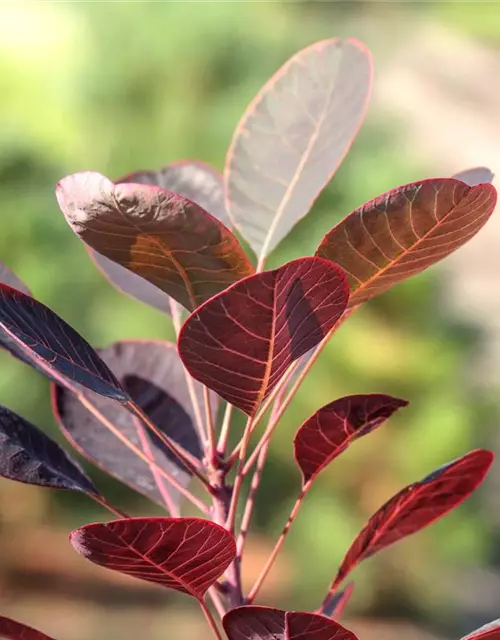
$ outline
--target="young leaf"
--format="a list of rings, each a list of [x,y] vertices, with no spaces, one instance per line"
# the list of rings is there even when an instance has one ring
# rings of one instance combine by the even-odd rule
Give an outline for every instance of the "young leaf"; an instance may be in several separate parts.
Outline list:
[[[100,495],[97,490],[76,461],[71,458],[58,444],[29,422],[4,406],[0,405],[0,476],[20,482],[58,489],[73,490],[95,495]]]
[[[0,282],[20,291],[27,295],[31,295],[29,288],[4,264],[0,262]]]
[[[249,106],[239,123],[232,140],[226,161],[225,176],[226,204],[231,219],[262,261],[289,232],[294,225],[309,212],[314,201],[336,171],[350,147],[364,118],[371,91],[372,77],[372,64],[370,52],[358,41],[332,39],[315,43],[296,54],[269,80]]]
[[[348,396],[334,401],[321,408],[303,423],[296,433],[294,440],[294,455],[303,475],[303,484],[309,483],[329,464],[355,440],[377,428],[398,409],[407,405],[406,401],[382,394]]]
[[[405,185],[388,192],[358,208],[323,237],[315,255],[334,261],[347,272],[351,289],[349,306],[353,307],[386,291],[396,284],[421,271],[447,256],[471,239],[486,223],[495,207],[497,196],[495,188],[489,184],[483,184],[473,187],[455,179],[431,179]]]
[[[115,182],[116,184],[125,183],[137,183],[160,187],[180,195],[194,202],[221,222],[228,227],[232,226],[225,207],[223,177],[217,170],[205,163],[193,160],[183,160],[168,165],[157,171],[141,171],[130,174]]]
[[[230,533],[222,527],[207,520],[195,518],[157,518],[133,518],[86,525],[70,533],[70,541],[77,552],[96,564],[188,594],[200,600],[235,558],[236,544]]]
[[[102,175],[91,171],[65,177],[57,186],[56,194],[60,207],[73,231],[91,248],[148,280],[191,311],[199,305],[238,280],[253,273],[253,267],[236,238],[230,230],[194,202],[159,187],[128,183],[115,185]]]
[[[75,388],[75,383],[102,395],[126,403],[129,398],[109,369],[85,340],[63,320],[47,307],[29,296],[4,284],[0,284],[0,343],[22,360],[43,373],[52,380],[69,388]]]
[[[195,419],[183,368],[174,345],[169,342],[132,340],[119,342],[97,352],[103,361],[112,369],[120,382],[132,398],[146,413],[162,432],[198,459],[202,457],[201,445],[193,423]],[[54,413],[64,434],[77,450],[104,470],[154,501],[164,505],[166,493],[174,504],[179,505],[180,493],[159,474],[157,470],[138,457],[112,434],[96,416],[78,400],[76,396],[59,386],[52,385],[52,401]],[[191,478],[190,473],[154,434],[150,433],[129,411],[117,403],[89,392],[84,395],[101,416],[116,426],[127,439],[151,457],[183,485],[187,488]],[[201,388],[196,384],[196,393],[201,406],[203,395]],[[217,403],[211,402],[215,414]]]
[[[308,257],[290,262],[277,269],[250,276],[214,297],[199,308],[187,319],[179,335],[178,345],[180,356],[191,375],[248,415],[252,415],[276,385],[290,364],[322,340],[343,313],[348,301],[348,287],[346,278],[341,269],[327,261]]]
[[[340,618],[354,591],[354,583],[351,582],[342,590],[334,594],[334,595],[325,608],[324,606],[323,615],[333,618]]]
[[[484,167],[475,167],[470,169],[462,171],[453,175],[452,177],[465,183],[471,187],[484,183],[490,183],[494,180],[494,175],[492,171],[488,168]]]
[[[0,617],[0,637],[4,638],[7,640],[54,640],[42,632],[41,632],[20,622],[1,616]]]
[[[493,454],[485,450],[475,450],[456,460],[444,465],[420,481],[411,484],[394,496],[373,515],[352,544],[345,557],[331,586],[325,603],[327,603],[338,586],[357,564],[390,545],[422,529],[440,518],[463,502],[479,485],[486,475],[493,461]]]
[[[500,620],[495,620],[487,624],[468,635],[462,638],[461,640],[500,640]]]
[[[223,626],[230,640],[357,640],[356,636],[338,623],[320,615],[304,612],[288,612],[277,608],[250,605],[235,608],[229,611],[223,618]]]

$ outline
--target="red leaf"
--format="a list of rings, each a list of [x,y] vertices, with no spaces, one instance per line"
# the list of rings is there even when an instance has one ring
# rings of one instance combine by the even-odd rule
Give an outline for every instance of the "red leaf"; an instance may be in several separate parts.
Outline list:
[[[290,364],[320,342],[341,316],[349,299],[347,281],[341,269],[326,260],[307,257],[290,262],[275,270],[253,275],[235,284],[200,307],[187,319],[179,335],[178,346],[182,360],[193,377],[212,389],[223,398],[251,416],[276,385]]]
[[[351,582],[342,590],[334,594],[328,604],[323,611],[323,615],[333,618],[340,618],[354,591],[354,583]]]
[[[491,452],[484,450],[475,450],[456,460],[444,465],[423,479],[408,486],[393,497],[374,514],[351,545],[332,584],[326,601],[330,599],[332,593],[358,563],[390,545],[422,529],[440,518],[463,502],[478,486],[482,482],[490,467],[494,457]]]
[[[500,640],[500,620],[496,620],[491,622],[476,630],[470,634],[462,638],[461,640]]]
[[[351,290],[349,306],[353,307],[382,293],[398,283],[418,273],[447,256],[471,239],[485,224],[494,210],[497,198],[496,189],[491,185],[486,183],[471,188],[463,182],[452,179],[431,179],[405,185],[388,192],[358,208],[335,227],[323,238],[315,255],[329,259],[340,265],[348,274]]]
[[[397,410],[407,405],[406,401],[382,394],[373,394],[369,395],[354,395],[338,399],[321,408],[303,423],[297,432],[294,439],[294,455],[303,475],[303,484],[310,482],[331,462],[351,444],[356,439],[369,433],[379,426]]]
[[[318,42],[302,50],[285,63],[261,90],[250,105],[237,126],[227,157],[225,171],[226,201],[230,217],[259,257],[265,258],[289,232],[294,225],[309,212],[314,201],[338,168],[350,147],[364,118],[371,90],[372,78],[372,65],[370,53],[361,43],[351,39],[343,40],[332,39]]]
[[[0,616],[0,636],[8,640],[53,640],[52,638],[37,630],[24,624],[8,618]]]
[[[200,600],[208,588],[219,578],[234,559],[236,551],[235,539],[222,527],[207,520],[192,518],[151,517],[122,519],[105,523],[88,524],[70,533],[70,541],[78,552],[94,563],[122,573],[191,595]]]
[[[275,608],[251,605],[234,608],[223,617],[223,626],[230,640],[357,640],[356,636],[338,623],[320,615],[303,612],[289,612]]]
[[[66,177],[58,184],[56,193],[60,207],[73,231],[94,250],[151,282],[191,311],[197,306],[236,281],[253,273],[254,269],[236,238],[228,228],[192,201],[158,187],[130,183],[115,185],[102,175],[92,172],[85,172]]]

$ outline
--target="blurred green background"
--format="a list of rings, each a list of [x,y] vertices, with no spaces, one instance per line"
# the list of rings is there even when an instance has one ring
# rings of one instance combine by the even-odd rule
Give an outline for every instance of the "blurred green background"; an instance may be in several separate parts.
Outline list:
[[[0,198],[4,220],[0,258],[28,283],[36,297],[56,311],[96,347],[127,337],[173,337],[170,320],[113,290],[90,263],[82,245],[67,226],[54,198],[55,183],[64,175],[91,168],[113,179],[137,169],[154,169],[177,159],[196,157],[222,169],[231,135],[244,109],[268,77],[298,49],[325,37],[352,35],[365,41],[374,52],[377,82],[408,29],[418,24],[438,24],[469,40],[495,49],[500,43],[500,10],[496,3],[230,2],[12,2],[0,4]],[[382,392],[410,399],[410,406],[378,432],[360,442],[323,474],[307,501],[264,593],[266,604],[315,609],[349,543],[369,515],[401,487],[469,449],[487,445],[498,416],[493,395],[464,384],[464,369],[480,338],[477,328],[451,315],[440,303],[444,277],[440,270],[431,270],[367,305],[342,328],[318,362],[275,437],[257,507],[245,571],[248,582],[257,573],[287,517],[299,489],[300,476],[292,460],[292,437],[300,422],[320,406],[345,393]],[[187,598],[171,596],[90,566],[69,548],[66,535],[72,527],[107,516],[83,498],[0,482],[0,613],[21,618],[64,640],[123,638],[206,638],[200,617]],[[477,588],[468,573],[470,566],[494,572],[495,525],[484,506],[486,489],[438,524],[364,564],[355,574],[356,590],[345,619],[362,625],[365,639],[400,637],[403,623],[407,639],[427,638],[425,629],[455,638],[493,611],[459,605],[455,579],[463,580],[462,590]],[[399,184],[442,173],[437,159],[419,160],[400,142],[401,122],[386,117],[374,105],[348,157],[309,215],[271,258],[269,267],[313,251],[324,233],[355,206]],[[1,401],[61,440],[50,412],[47,381],[2,353]],[[133,514],[148,514],[149,505],[97,471],[90,471],[112,499]]]

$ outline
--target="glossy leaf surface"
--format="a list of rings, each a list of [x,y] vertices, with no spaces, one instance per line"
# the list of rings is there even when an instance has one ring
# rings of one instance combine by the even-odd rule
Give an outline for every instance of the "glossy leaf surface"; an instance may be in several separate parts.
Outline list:
[[[302,472],[304,484],[312,480],[356,439],[371,432],[379,426],[397,410],[407,405],[406,401],[382,394],[371,394],[369,395],[354,395],[341,398],[326,405],[317,411],[301,425],[294,438],[294,454],[298,465]]]
[[[29,288],[4,264],[0,262],[0,282],[5,284],[26,294],[27,295],[31,295]]]
[[[236,238],[229,229],[195,203],[159,187],[129,183],[115,185],[99,173],[85,172],[66,177],[58,184],[56,192],[60,207],[73,231],[94,250],[148,280],[190,310],[238,280],[253,273],[253,267]]]
[[[112,369],[122,385],[162,432],[200,460],[203,452],[193,423],[194,417],[184,372],[174,344],[165,341],[120,341],[98,352],[103,361]],[[64,434],[77,450],[104,470],[156,502],[164,505],[166,492],[177,505],[180,499],[179,492],[153,468],[137,456],[110,432],[99,418],[93,414],[72,394],[63,388],[53,386],[52,393],[54,412]],[[103,417],[114,424],[127,439],[155,460],[184,486],[189,484],[191,476],[158,438],[142,425],[128,410],[116,403],[89,392],[85,396]],[[202,391],[196,384],[198,399],[201,407],[203,398]],[[215,412],[217,403],[211,402]]]
[[[303,612],[288,612],[277,608],[250,605],[232,609],[223,617],[223,626],[230,640],[356,640],[356,636],[338,623],[319,615]]]
[[[0,617],[0,637],[9,640],[53,640],[52,638],[41,632],[20,622],[1,616]]]
[[[335,227],[324,237],[315,253],[340,265],[348,275],[351,289],[350,306],[355,306],[386,291],[396,284],[418,273],[447,256],[471,239],[486,223],[495,207],[497,197],[495,188],[490,183],[471,187],[460,181],[452,179],[431,179],[402,186],[386,193],[358,208]]]
[[[70,538],[73,547],[90,561],[102,566],[191,595],[200,600],[206,591],[223,573],[235,557],[236,547],[233,537],[222,527],[207,520],[195,518],[132,518],[86,525],[72,532]]]
[[[327,261],[316,258],[302,258],[286,264],[275,270],[257,274],[237,283],[200,307],[187,319],[180,333],[178,344],[180,356],[191,375],[232,404],[251,416],[276,385],[290,364],[322,340],[344,311],[348,298],[347,280],[341,269]]]
[[[351,597],[354,590],[354,583],[351,582],[342,590],[338,592],[333,596],[324,609],[323,614],[329,617],[339,619],[341,616]]]
[[[476,630],[470,634],[461,639],[463,640],[500,640],[500,620],[496,620],[491,622]]]
[[[464,182],[470,186],[475,186],[479,184],[486,183],[491,183],[494,178],[494,174],[489,168],[485,167],[475,167],[467,170],[462,171],[452,176],[455,179],[460,180]]]
[[[289,232],[295,224],[309,212],[314,201],[336,171],[351,145],[363,120],[371,91],[372,67],[370,54],[362,44],[354,40],[331,39],[315,43],[296,54],[270,79],[247,109],[236,129],[227,157],[225,173],[226,202],[231,219],[258,256],[267,256]]]
[[[0,284],[0,343],[22,360],[43,373],[52,380],[69,387],[80,385],[104,396],[126,402],[129,398],[112,373],[92,348],[77,332],[45,305],[26,295],[4,284]]]
[[[97,495],[98,491],[76,461],[72,460],[65,450],[41,431],[22,417],[5,407],[0,405],[0,476],[20,482],[59,489],[78,491]]]
[[[472,493],[484,479],[493,461],[493,454],[485,450],[475,450],[456,460],[441,467],[423,479],[406,487],[387,502],[373,515],[352,544],[345,557],[330,590],[334,591],[358,563],[396,542],[426,527],[456,507]]]

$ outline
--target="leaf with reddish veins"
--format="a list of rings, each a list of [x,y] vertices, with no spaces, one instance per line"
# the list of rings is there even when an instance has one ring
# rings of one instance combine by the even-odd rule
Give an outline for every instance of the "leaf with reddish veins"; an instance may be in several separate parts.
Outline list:
[[[321,341],[342,315],[348,300],[348,287],[346,278],[341,269],[326,260],[308,257],[292,261],[274,270],[256,274],[239,282],[207,302],[190,315],[181,329],[178,341],[179,354],[191,375],[248,415],[253,415],[265,398],[269,395],[291,363]]]
[[[196,518],[178,518],[152,517],[122,519],[104,523],[88,524],[70,533],[70,541],[76,551],[94,563],[122,573],[188,594],[200,601],[209,587],[213,585],[234,559],[236,552],[235,540],[226,529],[210,521]]]
[[[6,617],[0,616],[0,637],[4,638],[7,640],[53,640],[52,638],[41,632],[20,622],[10,619]]]
[[[483,481],[492,463],[494,456],[491,452],[484,450],[475,450],[454,461],[444,465],[421,480],[406,487],[387,502],[373,515],[352,544],[345,557],[331,586],[325,602],[329,601],[332,594],[357,564],[392,544],[424,528],[440,518],[463,502]]]
[[[341,398],[326,405],[317,411],[301,425],[294,438],[294,455],[303,475],[303,484],[312,482],[316,476],[354,441],[360,437],[369,433],[378,427],[398,409],[407,405],[407,401],[381,394],[369,394],[365,395],[354,395]]]
[[[13,354],[54,381],[71,389],[81,385],[101,395],[126,403],[129,398],[112,373],[92,348],[77,332],[45,305],[25,294],[4,284],[0,284],[0,343]]]
[[[486,183],[471,188],[463,182],[452,179],[431,179],[405,185],[388,192],[356,209],[326,235],[318,247],[316,255],[333,261],[341,266],[347,273],[351,289],[349,306],[353,307],[386,291],[396,284],[418,273],[447,256],[471,239],[485,224],[494,210],[497,198],[496,189],[491,185]]]
[[[257,255],[263,260],[289,232],[295,224],[309,212],[314,201],[338,168],[349,149],[364,119],[372,87],[372,57],[364,45],[353,39],[332,39],[315,43],[299,52],[285,63],[261,90],[247,109],[237,127],[228,152],[224,177],[227,209],[235,226],[247,240]]]
[[[185,372],[176,350],[175,344],[161,341],[130,340],[121,341],[96,352],[110,368],[135,402],[141,407],[156,426],[172,440],[198,459],[202,458],[202,448],[194,426],[194,413],[186,381]],[[79,401],[78,397],[61,387],[52,385],[51,393],[54,413],[64,435],[79,452],[104,470],[152,500],[164,505],[166,493],[174,504],[178,505],[180,501],[180,492],[164,479],[157,470],[140,458],[107,429],[100,419]],[[96,410],[134,444],[185,487],[190,483],[191,475],[156,436],[152,434],[126,409],[119,404],[87,391],[84,396]],[[200,407],[203,401],[203,390],[195,383],[196,393]],[[215,396],[211,403],[214,416],[218,408]]]
[[[223,617],[223,626],[230,640],[357,640],[356,636],[338,623],[320,615],[303,612],[289,612],[271,607],[249,605],[232,609]]]
[[[484,183],[491,183],[494,178],[494,174],[489,168],[485,167],[475,167],[457,173],[452,176],[454,179],[463,181],[468,185],[472,187]]]
[[[229,229],[194,202],[159,187],[128,183],[115,185],[102,175],[91,171],[65,177],[57,186],[56,194],[60,207],[73,231],[91,248],[149,281],[186,307],[191,310],[238,280],[253,273],[254,269],[236,238]]]
[[[495,620],[487,624],[464,637],[460,640],[500,640],[500,620]]]
[[[354,583],[351,582],[342,590],[334,594],[332,598],[324,609],[322,613],[326,616],[339,619],[350,599],[354,590]]]

